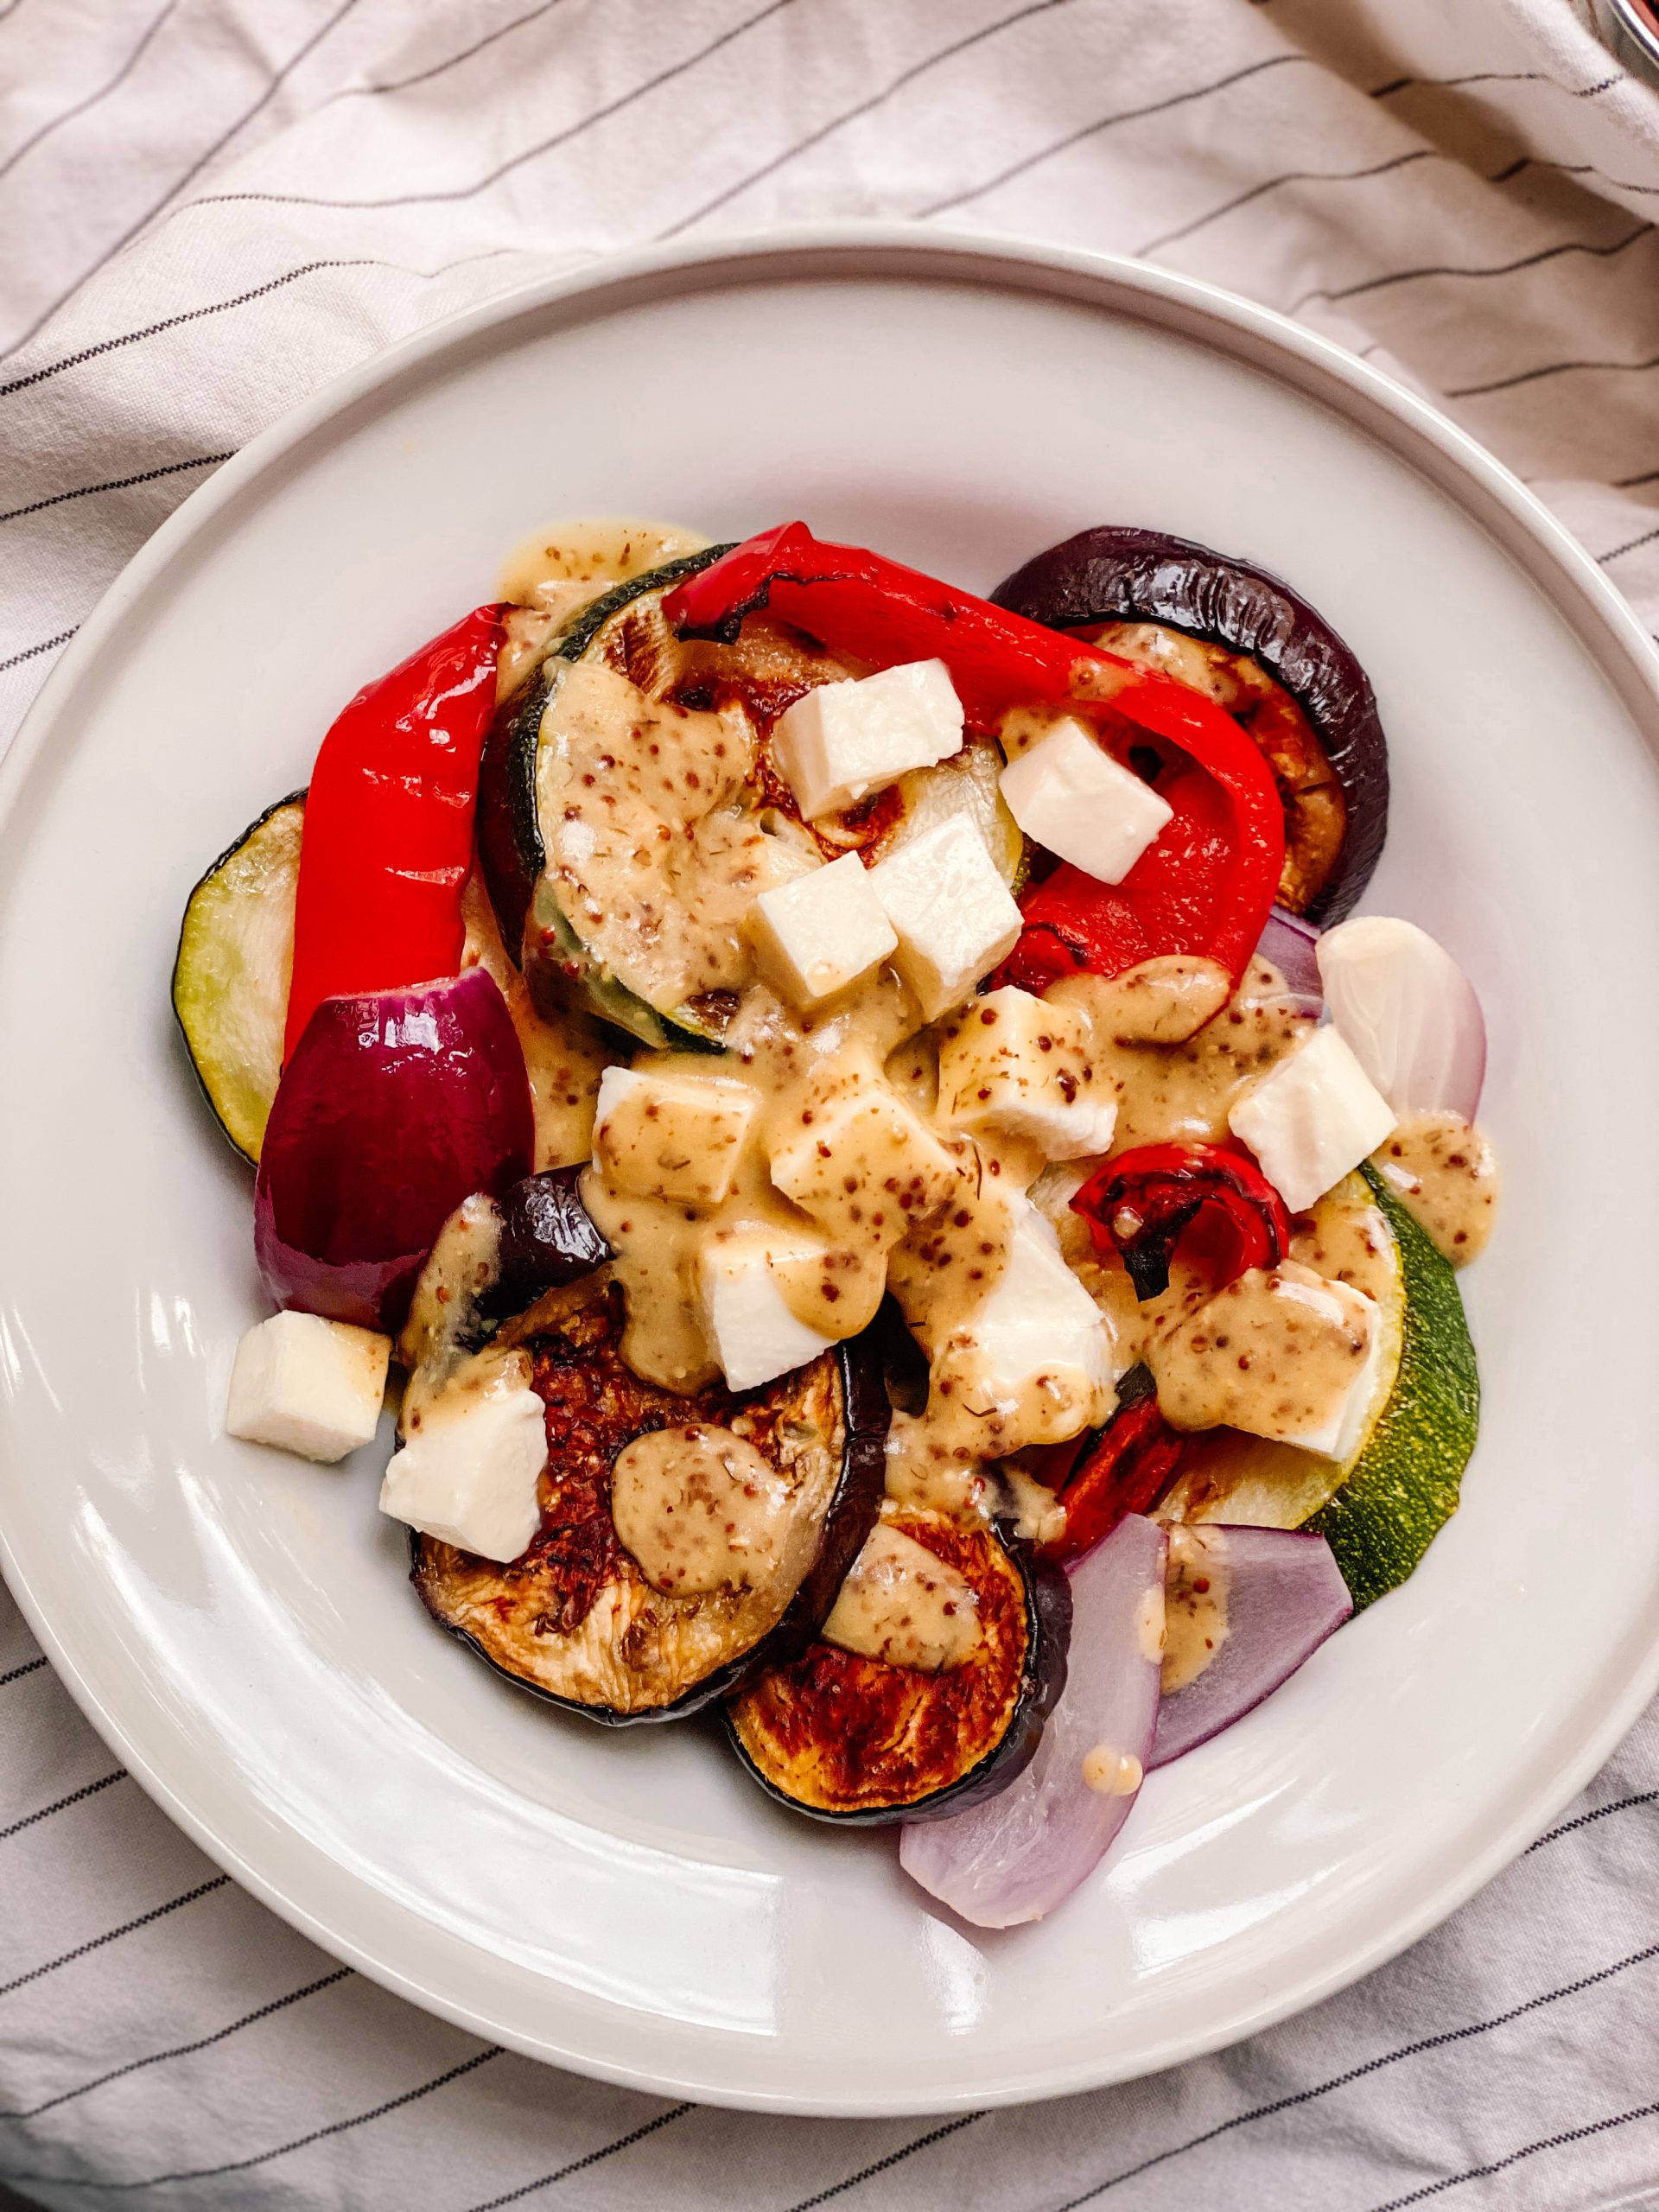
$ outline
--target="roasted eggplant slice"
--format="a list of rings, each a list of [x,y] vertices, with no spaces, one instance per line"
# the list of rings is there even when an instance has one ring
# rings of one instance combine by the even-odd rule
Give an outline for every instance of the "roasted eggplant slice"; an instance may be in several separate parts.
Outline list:
[[[553,641],[519,688],[498,707],[478,774],[478,855],[506,949],[518,957],[533,894],[546,864],[536,773],[543,715],[576,661],[598,661],[635,681],[653,696],[665,696],[680,668],[671,658],[671,638],[657,613],[664,592],[728,550],[724,546],[707,546],[616,586],[587,604]]]
[[[185,910],[172,984],[173,1005],[196,1074],[219,1125],[244,1158],[256,1162],[281,1071],[283,1031],[289,986],[305,794],[300,791],[266,810],[208,869],[192,892]]]
[[[742,1761],[769,1794],[793,1808],[821,1819],[861,1824],[923,1820],[959,1812],[1005,1788],[1028,1763],[1064,1685],[1071,1618],[1070,1591],[1063,1573],[989,1527],[965,1527],[937,1514],[887,1504],[880,1521],[964,1578],[974,1593],[979,1634],[966,1658],[934,1672],[869,1657],[820,1638],[794,1659],[758,1673],[727,1707],[730,1735]]]
[[[1313,607],[1271,573],[1179,537],[1139,529],[1104,525],[1083,531],[1036,556],[1002,583],[993,595],[998,603],[1053,628],[1084,631],[1095,642],[1156,665],[1210,693],[1240,720],[1273,766],[1286,806],[1286,859],[1279,903],[1323,925],[1336,922],[1356,905],[1380,856],[1388,828],[1389,777],[1386,744],[1370,684],[1355,656]]]
[[[496,1340],[522,1343],[532,1356],[534,1387],[546,1402],[550,1465],[541,1483],[542,1530],[520,1559],[499,1566],[419,1534],[413,1538],[412,1582],[432,1615],[504,1674],[551,1701],[609,1726],[679,1717],[735,1688],[754,1667],[793,1655],[817,1632],[874,1521],[883,1483],[888,1408],[875,1354],[856,1341],[760,1390],[735,1395],[719,1389],[681,1397],[641,1382],[623,1364],[619,1348],[623,1318],[620,1292],[603,1275],[544,1299]],[[765,1576],[753,1583],[667,1595],[623,1543],[613,1510],[613,1468],[626,1448],[664,1431],[688,1434],[699,1428],[740,1440],[743,1461],[758,1452],[777,1500]]]

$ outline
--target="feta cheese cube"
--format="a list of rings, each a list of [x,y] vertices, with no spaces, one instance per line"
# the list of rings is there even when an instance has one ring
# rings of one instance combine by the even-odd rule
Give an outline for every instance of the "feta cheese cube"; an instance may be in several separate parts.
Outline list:
[[[915,768],[933,765],[961,749],[964,715],[944,662],[931,660],[894,666],[861,679],[848,679],[816,687],[785,710],[771,735],[771,756],[809,819],[842,809]]]
[[[230,1382],[226,1415],[226,1433],[239,1439],[270,1445],[319,1462],[335,1463],[373,1437],[381,1408],[391,1351],[391,1339],[376,1332],[304,1313],[284,1311],[248,1330],[238,1344]]]
[[[1255,1269],[1241,1275],[1174,1329],[1155,1341],[1146,1356],[1156,1378],[1160,1408],[1173,1427],[1191,1430],[1224,1425],[1344,1463],[1359,1448],[1377,1390],[1383,1357],[1384,1322],[1376,1303],[1357,1288],[1288,1260],[1271,1271]]]
[[[898,938],[898,964],[930,1021],[965,998],[982,976],[1014,949],[1023,925],[1020,911],[999,874],[982,835],[964,815],[957,814],[909,841],[869,871],[869,879]]]
[[[772,1183],[837,1241],[884,1249],[940,1211],[962,1174],[957,1161],[913,1110],[884,1084],[861,1084],[804,1109],[801,1123],[771,1152],[769,1167]]]
[[[548,1460],[544,1403],[528,1382],[528,1360],[521,1354],[487,1372],[488,1380],[462,1379],[439,1390],[414,1416],[420,1423],[387,1466],[379,1497],[379,1510],[462,1550],[499,1563],[517,1559],[527,1548],[539,1529],[538,1479]]]
[[[1154,842],[1173,815],[1167,801],[1105,751],[1089,726],[1077,717],[1065,717],[1036,745],[1009,763],[999,779],[1002,796],[1020,830],[1038,842],[1101,882],[1118,883]]]
[[[784,994],[799,1006],[810,1007],[846,987],[895,951],[898,941],[859,857],[851,853],[760,895],[751,910],[750,931],[762,965]]]
[[[706,1321],[714,1352],[729,1388],[737,1390],[755,1389],[811,1361],[835,1342],[798,1321],[785,1300],[779,1277],[823,1257],[826,1248],[809,1237],[791,1239],[758,1229],[710,1243],[702,1255],[702,1285]]]
[[[1052,1162],[1101,1154],[1109,1148],[1116,1119],[1117,1100],[1106,1083],[1096,1084],[1087,1018],[1081,1009],[1049,1004],[1019,988],[1008,985],[975,1000],[944,1027],[939,1051],[939,1110],[942,1118],[962,1128],[996,1128],[1037,1144]]]
[[[1052,1225],[1027,1202],[1016,1221],[1002,1272],[967,1326],[979,1354],[980,1372],[998,1399],[1016,1398],[1041,1385],[1044,1377],[1096,1392],[1109,1391],[1114,1380],[1114,1338],[1109,1322],[1065,1260]]]
[[[740,1081],[670,1069],[633,1070],[613,1066],[604,1071],[598,1092],[594,1140],[595,1160],[610,1186],[618,1192],[689,1206],[713,1208],[728,1198],[748,1141],[759,1103],[757,1094]]]
[[[1250,1149],[1293,1212],[1303,1211],[1381,1144],[1395,1125],[1395,1113],[1370,1080],[1352,1051],[1334,1027],[1319,1027],[1296,1051],[1278,1064],[1230,1109],[1228,1128]]]

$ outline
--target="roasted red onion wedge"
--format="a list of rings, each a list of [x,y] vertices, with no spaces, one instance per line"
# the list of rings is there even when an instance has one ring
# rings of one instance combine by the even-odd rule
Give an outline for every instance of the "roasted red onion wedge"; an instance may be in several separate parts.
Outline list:
[[[1001,1795],[956,1817],[904,1827],[899,1863],[920,1886],[969,1923],[989,1929],[1037,1920],[1065,1901],[1097,1866],[1121,1827],[1136,1795],[1154,1738],[1159,1703],[1166,1547],[1165,1532],[1144,1517],[1131,1515],[1071,1572],[1074,1634],[1066,1685],[1029,1765]]]
[[[533,1134],[531,1102],[520,1047],[499,988],[481,967],[459,976],[380,995],[332,998],[318,1007],[288,1063],[265,1129],[256,1192],[255,1246],[265,1282],[278,1304],[388,1332],[398,1327],[424,1256],[449,1213],[472,1192],[501,1192],[528,1172]]]
[[[1486,1052],[1484,1020],[1475,989],[1455,960],[1437,941],[1413,923],[1391,917],[1367,915],[1346,922],[1319,940],[1317,957],[1321,982],[1334,1021],[1370,1078],[1396,1112],[1449,1111],[1471,1120],[1477,1111],[1484,1082]]]
[[[1103,525],[1082,532],[1037,555],[993,594],[995,602],[1054,628],[1082,630],[1106,647],[1156,664],[1207,691],[1237,717],[1272,764],[1286,806],[1286,857],[1281,905],[1322,923],[1337,920],[1356,905],[1377,861],[1386,835],[1389,795],[1387,748],[1371,686],[1355,655],[1311,605],[1269,572],[1179,537],[1142,529]]]
[[[1257,949],[1259,957],[1272,964],[1283,976],[1289,992],[1312,999],[1322,1010],[1323,989],[1318,962],[1319,930],[1301,918],[1276,906],[1271,912]]]
[[[1276,1690],[1353,1611],[1352,1601],[1326,1540],[1305,1530],[1196,1523],[1169,1529],[1164,1688],[1148,1768],[1160,1767],[1223,1732]]]

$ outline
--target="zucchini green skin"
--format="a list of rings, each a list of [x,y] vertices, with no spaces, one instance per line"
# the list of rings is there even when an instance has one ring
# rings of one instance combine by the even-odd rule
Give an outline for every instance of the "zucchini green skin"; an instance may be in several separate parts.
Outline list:
[[[171,1004],[197,1081],[218,1124],[234,1149],[251,1164],[257,1165],[264,1122],[276,1086],[266,1087],[250,1061],[248,1039],[236,1037],[233,1007],[226,1003],[221,962],[229,947],[223,926],[227,915],[215,912],[214,893],[223,871],[242,859],[278,816],[291,808],[303,809],[307,791],[303,786],[271,804],[219,855],[194,886],[184,909],[170,987]]]
[[[518,959],[535,887],[546,865],[537,800],[537,756],[543,714],[564,667],[583,658],[609,621],[648,593],[665,593],[684,576],[698,572],[731,548],[717,544],[675,559],[611,588],[576,613],[525,683],[499,707],[482,752],[477,804],[477,843],[484,877],[510,957]]]
[[[1359,1167],[1400,1246],[1406,1290],[1402,1351],[1394,1389],[1353,1476],[1306,1526],[1328,1541],[1358,1611],[1407,1580],[1459,1503],[1461,1476],[1477,1440],[1481,1392],[1477,1363],[1454,1270],[1368,1160]]]

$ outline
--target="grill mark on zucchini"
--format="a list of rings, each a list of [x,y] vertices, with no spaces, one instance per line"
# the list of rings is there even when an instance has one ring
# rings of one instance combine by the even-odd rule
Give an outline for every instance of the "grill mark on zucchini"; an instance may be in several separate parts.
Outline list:
[[[580,610],[550,645],[525,683],[499,707],[486,743],[480,766],[478,811],[480,858],[505,941],[515,958],[519,958],[532,894],[546,863],[537,804],[537,756],[543,718],[563,671],[594,649],[608,623],[649,593],[659,596],[731,549],[716,544],[683,556],[613,587]]]

